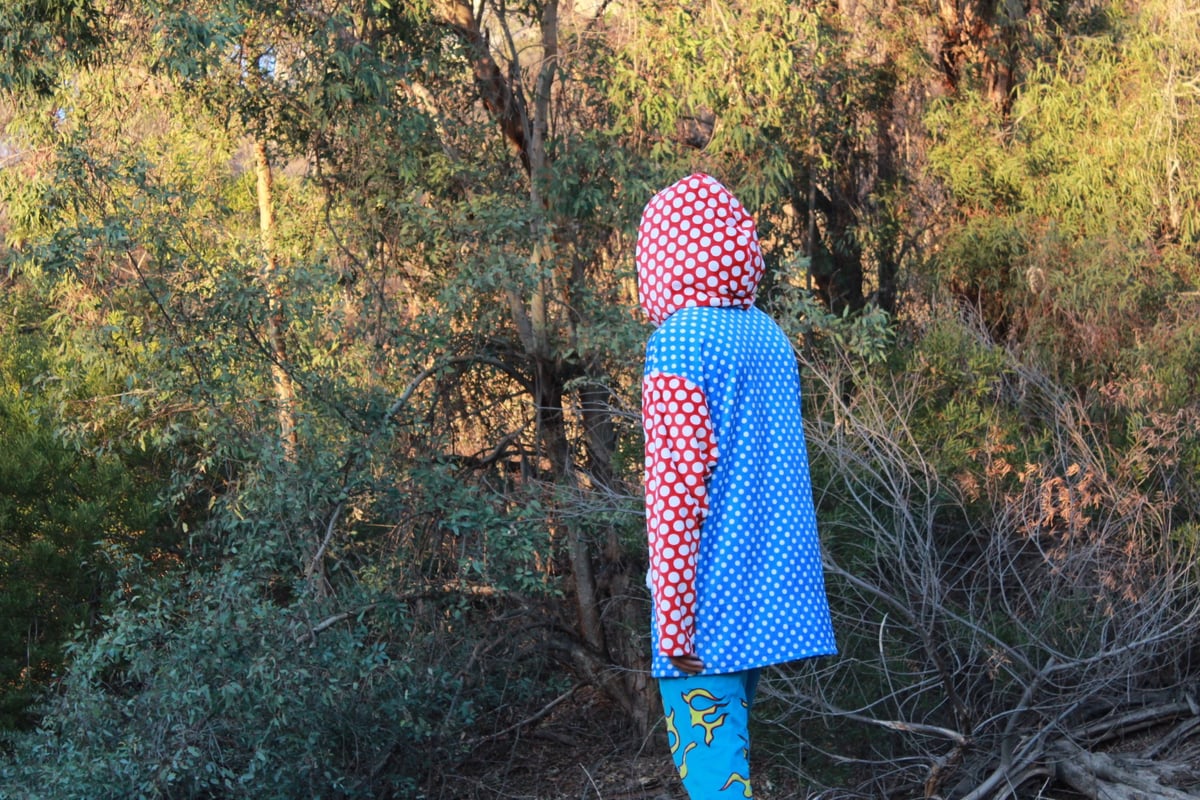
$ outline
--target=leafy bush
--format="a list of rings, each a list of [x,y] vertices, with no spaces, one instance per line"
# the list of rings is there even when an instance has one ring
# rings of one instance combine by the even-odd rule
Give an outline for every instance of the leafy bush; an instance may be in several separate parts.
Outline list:
[[[71,647],[71,668],[45,706],[43,724],[35,734],[14,738],[15,759],[5,770],[0,790],[15,798],[153,798],[374,797],[381,788],[410,794],[434,763],[455,756],[454,742],[474,718],[470,702],[451,702],[462,678],[431,659],[431,637],[414,636],[406,605],[393,598],[364,594],[354,599],[358,613],[332,614],[311,602],[278,603],[262,582],[252,580],[234,563],[210,572],[175,572],[157,579],[147,576],[142,563],[132,558],[122,570],[123,590],[96,636],[82,636]]]
[[[101,609],[114,577],[101,556],[102,542],[118,542],[131,553],[161,553],[173,543],[154,493],[153,477],[161,466],[161,455],[152,450],[128,451],[81,450],[62,440],[56,421],[62,376],[55,374],[53,346],[36,323],[36,311],[27,300],[8,296],[0,304],[7,319],[0,326],[0,492],[0,642],[0,729],[27,727],[32,721],[28,705],[63,666],[63,647],[77,626],[92,622]]]

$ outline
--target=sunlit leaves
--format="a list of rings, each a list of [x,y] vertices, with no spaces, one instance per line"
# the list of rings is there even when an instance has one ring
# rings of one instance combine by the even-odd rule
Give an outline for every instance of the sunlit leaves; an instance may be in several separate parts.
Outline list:
[[[1103,34],[1068,38],[1055,58],[1034,66],[1017,95],[1007,118],[979,97],[967,96],[939,103],[927,119],[934,137],[929,166],[951,189],[962,220],[950,226],[935,257],[949,286],[978,305],[992,330],[1020,341],[1042,355],[1044,365],[1068,383],[1083,385],[1140,370],[1143,363],[1197,363],[1185,345],[1191,323],[1178,312],[1197,283],[1196,254],[1200,241],[1200,176],[1192,167],[1200,153],[1200,115],[1195,113],[1200,96],[1192,79],[1200,65],[1197,28],[1176,2],[1153,2],[1112,19]],[[1172,379],[1170,395],[1185,397],[1192,381]]]
[[[1200,179],[1186,166],[1200,147],[1200,126],[1186,109],[1195,107],[1198,92],[1185,76],[1195,74],[1198,52],[1194,41],[1186,43],[1187,24],[1182,18],[1158,31],[1149,30],[1158,18],[1150,8],[1118,35],[1072,40],[1056,60],[1036,67],[1014,101],[1010,121],[978,99],[944,106],[930,119],[938,142],[930,154],[932,166],[947,178],[957,197],[973,209],[1007,211],[1021,208],[1053,220],[1085,237],[1116,231],[1134,241],[1165,235],[1195,239],[1200,232],[1196,201],[1200,194]]]
[[[763,150],[767,130],[791,132],[808,126],[805,120],[816,112],[813,72],[806,50],[819,35],[817,18],[794,3],[748,2],[735,4],[707,3],[692,6],[639,4],[629,21],[631,40],[615,60],[609,90],[617,108],[625,112],[628,125],[655,133],[667,148],[673,142],[705,150],[715,158]],[[758,187],[776,187],[790,176],[786,158],[781,164],[770,159],[756,163]],[[755,30],[753,37],[736,34],[743,30]]]

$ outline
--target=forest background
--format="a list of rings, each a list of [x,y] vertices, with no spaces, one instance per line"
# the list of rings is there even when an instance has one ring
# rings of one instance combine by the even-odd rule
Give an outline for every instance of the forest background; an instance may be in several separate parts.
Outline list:
[[[638,214],[654,190],[696,169],[714,173],[756,214],[768,267],[758,301],[792,334],[802,365],[810,454],[841,656],[772,670],[764,682],[755,738],[762,796],[881,797],[1061,797],[1198,796],[1200,451],[1200,13],[1185,0],[740,0],[667,4],[621,0],[8,0],[0,8],[0,282],[0,796],[15,798],[331,798],[552,796],[507,784],[520,749],[552,741],[554,720],[582,716],[572,734],[665,758],[665,740],[647,673],[648,615],[640,489],[639,365],[648,327],[637,310],[631,251]],[[663,783],[605,793],[594,781],[569,797],[659,797],[676,790]]]

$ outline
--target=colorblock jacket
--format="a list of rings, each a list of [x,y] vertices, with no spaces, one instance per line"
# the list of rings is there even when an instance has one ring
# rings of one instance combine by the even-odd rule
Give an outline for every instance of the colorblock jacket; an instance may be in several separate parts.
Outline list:
[[[802,421],[798,368],[790,342],[773,320],[752,305],[764,265],[753,219],[729,190],[709,175],[694,174],[657,193],[645,207],[639,228],[635,256],[640,304],[656,328],[648,341],[642,390],[647,531],[650,557],[649,581],[653,603],[653,676],[682,677],[667,656],[695,654],[704,661],[707,674],[727,673],[836,652],[824,582]]]

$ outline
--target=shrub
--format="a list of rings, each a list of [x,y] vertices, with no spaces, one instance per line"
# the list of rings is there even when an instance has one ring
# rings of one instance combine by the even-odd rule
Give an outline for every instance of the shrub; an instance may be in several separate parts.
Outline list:
[[[123,572],[125,588],[96,636],[83,636],[72,645],[70,668],[54,696],[45,703],[43,724],[35,734],[14,738],[14,765],[6,767],[0,793],[16,798],[205,798],[374,797],[381,789],[410,794],[435,762],[454,757],[456,736],[473,720],[470,702],[450,702],[461,678],[429,657],[441,650],[422,637],[409,638],[411,623],[406,606],[392,598],[365,595],[357,598],[358,614],[338,615],[305,601],[281,605],[233,564],[207,573],[176,573],[147,581],[135,559]]]

